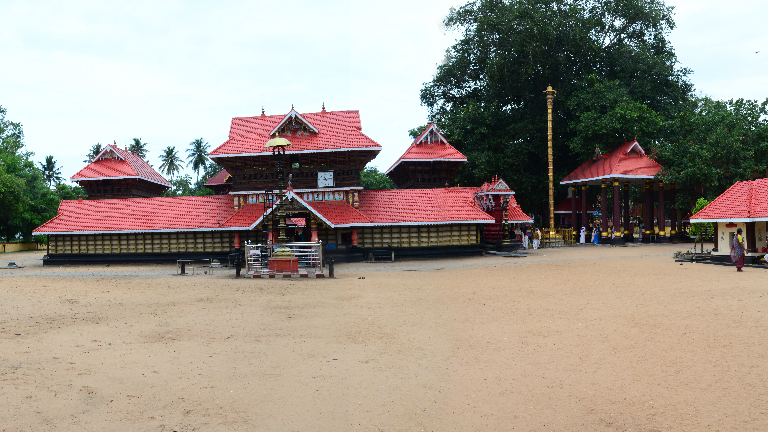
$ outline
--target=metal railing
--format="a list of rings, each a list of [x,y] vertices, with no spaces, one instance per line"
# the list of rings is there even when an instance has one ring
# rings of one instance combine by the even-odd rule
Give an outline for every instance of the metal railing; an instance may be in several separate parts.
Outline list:
[[[301,274],[323,274],[322,265],[323,261],[322,250],[322,241],[316,242],[296,242],[281,244],[252,244],[247,241],[245,245],[246,263],[246,274],[271,274],[287,272]],[[290,254],[283,254],[275,257],[275,250],[282,247],[290,248]],[[278,264],[278,259],[286,262],[287,266]]]
[[[546,230],[542,232],[542,242],[541,240],[542,247],[551,247],[570,246],[574,244],[573,229],[571,228],[557,228],[551,233],[554,235],[550,236],[550,231]]]

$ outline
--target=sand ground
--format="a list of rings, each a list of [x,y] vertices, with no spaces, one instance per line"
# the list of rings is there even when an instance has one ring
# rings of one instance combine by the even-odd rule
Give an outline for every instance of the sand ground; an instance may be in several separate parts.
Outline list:
[[[532,251],[527,258],[480,257],[371,264],[336,264],[336,280],[234,280],[232,271],[177,277],[172,265],[135,265],[42,267],[39,253],[0,254],[0,266],[12,260],[27,268],[0,272],[0,430],[293,431],[716,431],[768,430],[768,270],[750,269],[737,274],[732,267],[674,262],[672,253],[690,246],[647,245],[619,248],[592,246]]]

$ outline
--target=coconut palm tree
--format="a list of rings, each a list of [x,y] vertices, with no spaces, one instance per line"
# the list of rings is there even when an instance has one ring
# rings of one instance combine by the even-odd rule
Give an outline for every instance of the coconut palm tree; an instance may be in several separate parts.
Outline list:
[[[148,152],[147,147],[148,144],[141,141],[141,138],[133,138],[133,143],[129,145],[128,149],[131,153],[135,154],[145,160]]]
[[[90,151],[89,152],[86,156],[86,160],[82,161],[89,164],[102,150],[102,145],[99,143],[97,143],[92,146]]]
[[[52,155],[50,155],[45,157],[45,163],[39,163],[44,178],[50,188],[53,183],[59,184],[63,179],[61,175],[61,168],[56,166],[57,165]]]
[[[168,146],[164,151],[163,155],[159,157],[162,162],[160,166],[160,171],[171,177],[171,180],[173,180],[174,174],[179,172],[181,169],[180,163],[184,162],[179,156],[174,146]]]
[[[198,182],[199,180],[199,172],[201,168],[204,168],[208,160],[208,154],[209,144],[202,138],[198,138],[190,143],[190,148],[185,151],[188,153],[187,159],[188,161],[187,166],[191,165],[193,170],[196,172]]]

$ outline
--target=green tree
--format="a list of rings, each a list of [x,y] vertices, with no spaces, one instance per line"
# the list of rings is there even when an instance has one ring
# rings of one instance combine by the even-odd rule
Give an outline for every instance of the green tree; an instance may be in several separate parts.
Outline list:
[[[180,165],[183,161],[179,156],[174,146],[168,146],[164,151],[163,155],[160,158],[161,162],[160,168],[162,172],[171,177],[171,181],[173,178],[175,173],[178,173],[181,169]]]
[[[209,189],[204,186],[208,179],[217,175],[223,168],[214,162],[209,160],[203,169],[203,175],[199,178],[195,184],[195,195],[214,195],[213,191]]]
[[[191,177],[187,174],[183,175],[176,178],[170,181],[172,188],[165,192],[163,196],[189,196],[194,195],[194,190]]]
[[[428,126],[429,125],[425,125],[409,130],[408,134],[414,141]]]
[[[710,200],[715,198],[736,182],[765,176],[768,168],[768,99],[762,102],[741,99],[725,101],[703,97],[693,99],[675,122],[676,136],[659,142],[654,148],[654,154],[663,167],[661,175],[667,182],[676,182],[680,191],[677,208],[688,209],[698,196]]]
[[[468,185],[479,185],[497,173],[510,184],[523,208],[542,214],[546,213],[547,179],[547,134],[545,90],[550,83],[557,92],[554,113],[554,156],[556,181],[569,173],[593,154],[598,140],[604,153],[635,135],[645,142],[661,138],[672,132],[664,125],[677,115],[680,104],[688,99],[692,91],[687,69],[677,67],[677,58],[666,36],[674,27],[671,9],[660,0],[476,0],[450,12],[445,21],[446,28],[461,31],[463,37],[447,50],[444,64],[440,65],[433,80],[424,85],[420,98],[450,143],[469,158],[453,181]],[[564,196],[567,188],[557,187],[558,196]]]
[[[694,246],[693,251],[695,252],[697,242],[701,241],[701,254],[703,251],[705,236],[713,232],[713,227],[711,223],[692,223],[690,228],[689,233],[694,239]],[[711,202],[703,198],[699,198],[697,201],[691,214],[694,215],[700,211]]]
[[[375,167],[367,167],[361,171],[360,175],[361,179],[361,183],[364,189],[369,190],[392,189],[397,189],[395,183],[385,174],[381,172]]]
[[[102,145],[99,143],[95,143],[91,148],[89,152],[86,156],[86,160],[82,161],[85,163],[90,163],[102,150]]]
[[[39,163],[43,176],[49,187],[49,188],[54,184],[59,184],[63,179],[61,175],[61,168],[57,166],[56,162],[51,154],[50,156],[46,156],[45,163]]]
[[[205,142],[203,138],[198,138],[191,142],[188,149],[186,151],[188,154],[187,158],[188,162],[188,166],[190,165],[197,175],[197,181],[199,181],[199,173],[200,169],[204,169],[208,160],[208,152],[209,146],[207,142]]]
[[[142,142],[141,138],[133,138],[133,143],[129,145],[128,149],[131,153],[135,154],[145,160],[148,152],[149,152],[147,148],[148,143]]]

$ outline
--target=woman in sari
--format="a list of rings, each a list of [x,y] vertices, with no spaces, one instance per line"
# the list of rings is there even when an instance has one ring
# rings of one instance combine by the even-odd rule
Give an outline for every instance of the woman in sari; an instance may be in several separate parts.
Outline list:
[[[744,238],[742,234],[742,228],[738,228],[735,236],[732,243],[731,248],[730,256],[733,263],[736,263],[737,271],[741,272],[744,264],[745,252]]]

